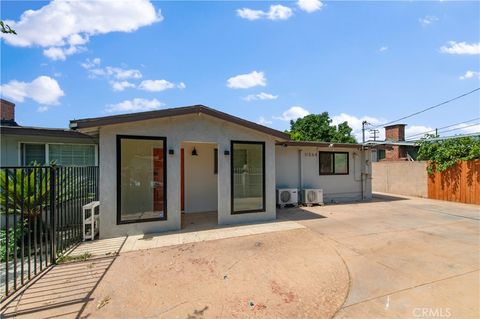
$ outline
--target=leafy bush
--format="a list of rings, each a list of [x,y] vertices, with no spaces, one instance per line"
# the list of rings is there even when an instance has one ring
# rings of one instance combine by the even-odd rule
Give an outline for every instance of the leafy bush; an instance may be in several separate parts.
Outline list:
[[[430,161],[427,170],[430,175],[437,171],[442,172],[455,165],[459,160],[467,160],[480,159],[480,137],[464,137],[441,140],[431,140],[436,136],[432,135],[427,135],[418,143],[420,147],[418,153],[417,160],[426,160]]]
[[[9,242],[8,244],[9,256],[10,261],[14,256],[14,251],[17,247],[17,257],[21,253],[20,250],[21,242],[23,239],[23,235],[24,227],[20,224],[17,228],[15,235],[13,229],[14,228],[9,228],[8,238]],[[7,231],[3,228],[0,232],[0,262],[5,262],[7,258],[7,250],[6,252],[7,247],[6,243],[7,235]]]

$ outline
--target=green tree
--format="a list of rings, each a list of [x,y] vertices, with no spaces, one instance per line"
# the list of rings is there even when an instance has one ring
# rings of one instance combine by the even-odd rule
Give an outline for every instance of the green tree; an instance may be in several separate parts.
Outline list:
[[[0,29],[1,33],[10,34],[17,34],[14,29],[12,29],[9,25],[5,24],[1,19],[0,21]]]
[[[418,160],[426,160],[430,162],[426,170],[431,174],[436,171],[442,172],[455,165],[459,160],[467,160],[480,159],[480,137],[464,137],[441,140],[434,139],[434,135],[428,134],[417,144],[420,146],[417,157]]]
[[[346,121],[336,126],[331,124],[332,122],[327,111],[320,114],[311,114],[299,119],[290,121],[290,129],[289,133],[291,139],[301,141],[315,141],[341,143],[356,143],[356,139],[352,135],[352,129]]]

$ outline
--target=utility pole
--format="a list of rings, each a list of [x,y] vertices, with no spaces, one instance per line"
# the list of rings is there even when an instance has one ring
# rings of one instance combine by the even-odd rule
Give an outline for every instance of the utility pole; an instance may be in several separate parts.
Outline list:
[[[368,123],[365,119],[363,122],[362,120],[362,142],[365,143],[365,126],[369,124]]]
[[[369,131],[374,135],[369,137],[373,138],[373,139],[375,142],[378,136],[377,134],[379,134],[379,130],[374,129]]]

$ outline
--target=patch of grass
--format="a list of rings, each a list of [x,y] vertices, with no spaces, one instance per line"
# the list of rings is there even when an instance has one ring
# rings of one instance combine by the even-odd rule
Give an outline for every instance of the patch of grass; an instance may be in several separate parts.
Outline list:
[[[92,254],[88,252],[86,252],[80,255],[62,255],[57,259],[57,263],[59,264],[72,262],[76,262],[85,261],[92,257]]]

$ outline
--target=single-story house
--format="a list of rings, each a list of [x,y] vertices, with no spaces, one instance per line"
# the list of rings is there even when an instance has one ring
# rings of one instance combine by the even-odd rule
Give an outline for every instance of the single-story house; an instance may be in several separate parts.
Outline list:
[[[70,166],[87,166],[98,165],[98,141],[93,137],[74,130],[59,128],[47,128],[27,126],[20,126],[15,120],[15,104],[4,99],[0,99],[0,166],[27,166],[34,162],[43,165],[54,162],[59,165]]]
[[[181,229],[182,212],[189,214],[216,211],[218,224],[228,224],[272,220],[276,218],[276,188],[321,188],[324,192],[325,202],[371,199],[371,180],[370,151],[358,144],[338,144],[290,141],[288,134],[200,105],[129,114],[74,120],[69,123],[71,129],[99,140],[100,194],[100,237],[104,238]]]

